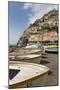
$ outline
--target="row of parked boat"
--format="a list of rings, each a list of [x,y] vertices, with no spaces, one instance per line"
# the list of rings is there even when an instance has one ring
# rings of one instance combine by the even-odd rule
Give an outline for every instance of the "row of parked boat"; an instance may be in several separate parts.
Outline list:
[[[46,52],[44,51],[54,51],[54,52],[58,51],[59,50],[55,50],[55,51],[52,49],[59,48],[55,45],[52,45],[48,46],[50,45],[44,46],[42,44],[38,43],[37,44],[31,45],[27,45],[26,47],[22,48],[18,48],[14,51],[10,53],[9,54],[9,88],[11,88],[24,87],[22,86],[26,84],[28,88],[29,87],[32,86],[32,82],[36,79],[38,78],[42,78],[41,81],[43,78],[41,77],[47,74],[47,76],[50,69],[49,68],[45,66],[40,64],[40,63],[42,59],[42,55]],[[37,63],[37,60],[39,60],[39,63]],[[38,58],[40,59],[37,59]]]
[[[58,50],[58,44],[57,44],[52,41],[51,43],[51,41],[45,45],[43,45],[43,44],[39,42],[31,44],[27,44],[26,48],[38,48],[42,49],[47,52],[56,52],[57,54]]]

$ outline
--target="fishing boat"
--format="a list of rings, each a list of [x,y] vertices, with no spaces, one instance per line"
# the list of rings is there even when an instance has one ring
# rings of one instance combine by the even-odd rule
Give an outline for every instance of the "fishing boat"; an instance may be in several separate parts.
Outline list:
[[[46,52],[58,53],[58,44],[53,41],[49,41],[44,47]]]
[[[19,48],[13,52],[9,53],[9,60],[19,60],[19,61],[23,60],[27,61],[25,60],[29,61],[28,60],[32,61],[37,62],[37,58],[39,58],[38,64],[39,62],[40,64],[42,53],[43,52],[42,49],[36,48]]]
[[[43,52],[44,49],[43,44],[39,42],[30,44],[28,43],[26,47],[27,48],[37,48],[42,50]]]
[[[41,54],[42,53],[42,49],[34,48],[19,48],[13,52],[9,53],[9,55],[17,55],[30,54],[36,54],[40,53]]]
[[[58,46],[56,45],[49,45],[51,46],[47,46],[45,49],[46,52],[52,52],[55,53],[53,52],[57,53],[58,51]]]
[[[10,56],[9,57],[10,61],[25,61],[30,62],[28,61],[37,63],[37,59],[39,64],[41,61],[41,54],[25,54],[27,55],[24,54],[22,55]],[[39,59],[38,60],[38,58],[39,58]]]
[[[38,64],[31,63],[23,62],[19,61],[21,62],[17,61],[9,61],[9,88],[14,88],[23,87],[23,85],[26,85],[26,87],[32,87],[32,82],[37,79],[40,78],[44,79],[41,77],[45,75],[48,74],[49,68],[45,66]],[[29,84],[30,84],[30,85],[29,86]]]

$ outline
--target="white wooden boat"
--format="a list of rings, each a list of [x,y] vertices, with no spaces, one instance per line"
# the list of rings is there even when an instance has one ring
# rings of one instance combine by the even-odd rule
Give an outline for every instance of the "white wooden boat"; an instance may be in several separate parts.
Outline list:
[[[27,84],[29,83],[33,84],[31,82],[38,78],[43,76],[44,75],[48,73],[49,69],[48,67],[38,64],[31,63],[21,62],[17,61],[19,62],[15,61],[9,61],[9,72],[10,70],[9,75],[9,79],[10,77],[9,82],[9,88],[17,88],[25,84],[29,85]],[[12,72],[13,72],[13,73],[12,74]]]
[[[17,48],[14,52],[10,53],[9,54],[9,59],[12,60],[20,60],[18,61],[25,60],[31,60],[29,61],[33,60],[32,61],[34,60],[36,63],[37,58],[39,58],[39,62],[37,63],[40,63],[42,54],[42,49],[36,48]]]
[[[37,62],[37,58],[39,58],[39,64],[41,60],[41,54],[25,54],[27,55],[23,54],[25,55],[20,55],[16,56],[18,55],[14,56],[9,56],[11,62],[12,61],[14,60],[15,61],[20,61],[25,60],[23,61],[29,60],[33,62],[33,61]]]
[[[15,51],[11,53],[8,54],[11,55],[16,55],[29,54],[35,54],[40,53],[41,55],[42,51],[41,49],[31,48],[24,48],[20,49],[22,48],[18,49]]]

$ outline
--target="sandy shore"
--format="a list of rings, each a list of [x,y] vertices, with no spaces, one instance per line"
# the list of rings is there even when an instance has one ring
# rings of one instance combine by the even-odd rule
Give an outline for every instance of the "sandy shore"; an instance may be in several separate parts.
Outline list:
[[[40,80],[39,79],[34,82],[33,86],[54,86],[58,85],[58,54],[45,53],[47,54],[45,55],[44,56],[41,61],[41,64],[49,67],[51,71],[52,72],[49,72],[48,76],[45,78],[44,78],[43,82]],[[38,63],[38,60],[37,61]],[[41,83],[41,84],[40,85],[40,83]]]

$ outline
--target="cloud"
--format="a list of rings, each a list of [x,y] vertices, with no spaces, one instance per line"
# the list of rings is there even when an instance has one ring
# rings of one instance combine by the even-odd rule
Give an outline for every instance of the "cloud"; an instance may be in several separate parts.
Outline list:
[[[27,11],[27,9],[32,7],[32,3],[24,3],[24,9],[26,9]]]
[[[58,6],[57,5],[49,4],[38,4],[34,3],[36,4],[30,3],[25,3],[24,6],[25,11],[26,10],[31,9],[31,13],[28,14],[28,24],[30,24],[34,22],[35,20],[40,18],[46,13],[55,8],[56,9],[58,9]]]

